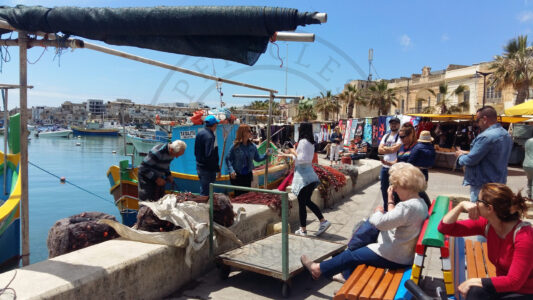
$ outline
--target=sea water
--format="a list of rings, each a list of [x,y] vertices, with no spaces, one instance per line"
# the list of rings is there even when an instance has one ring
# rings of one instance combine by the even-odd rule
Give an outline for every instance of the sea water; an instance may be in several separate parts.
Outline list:
[[[128,159],[132,161],[130,157],[124,156],[124,142],[122,138],[112,137],[50,138],[37,138],[32,135],[28,145],[29,163],[28,167],[29,181],[29,227],[30,249],[30,262],[34,263],[48,259],[48,251],[46,242],[49,230],[57,220],[84,212],[103,212],[114,216],[120,223],[121,219],[119,213],[113,202],[113,197],[109,193],[110,185],[106,175],[108,168],[112,165],[117,165],[120,160]],[[62,184],[59,179],[32,165],[33,164],[59,177],[65,177],[67,183]],[[68,183],[71,182],[92,193],[88,193]],[[0,136],[0,147],[3,152],[3,140]]]

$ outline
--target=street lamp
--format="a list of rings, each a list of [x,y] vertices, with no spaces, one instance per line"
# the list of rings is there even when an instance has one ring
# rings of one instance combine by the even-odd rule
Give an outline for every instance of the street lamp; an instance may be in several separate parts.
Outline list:
[[[476,75],[482,75],[484,79],[483,90],[484,88],[483,94],[482,107],[486,106],[485,105],[486,95],[486,77],[491,74],[493,73],[491,72],[484,72],[476,71]]]

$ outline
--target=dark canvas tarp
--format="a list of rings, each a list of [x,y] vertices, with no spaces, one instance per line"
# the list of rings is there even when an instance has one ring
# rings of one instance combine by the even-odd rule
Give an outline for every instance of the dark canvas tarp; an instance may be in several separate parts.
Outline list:
[[[266,51],[269,39],[276,31],[290,31],[304,25],[321,23],[313,18],[316,13],[300,13],[295,9],[282,8],[231,6],[177,7],[117,8],[93,8],[63,7],[49,8],[38,6],[30,7],[19,5],[14,8],[0,5],[0,18],[4,19],[14,28],[30,32],[61,33],[102,41],[109,44],[133,46],[180,54],[224,59],[252,65],[256,62],[260,55]]]

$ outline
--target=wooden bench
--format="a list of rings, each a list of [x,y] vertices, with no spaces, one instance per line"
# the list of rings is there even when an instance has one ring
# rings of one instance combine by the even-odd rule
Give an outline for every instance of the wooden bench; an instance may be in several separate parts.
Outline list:
[[[484,278],[496,276],[496,270],[494,265],[489,261],[488,257],[487,244],[484,242],[474,241],[469,239],[465,239],[461,237],[457,237],[455,238],[450,238],[450,246],[453,250],[452,255],[453,269],[453,273],[455,288],[455,295],[456,299],[463,299],[457,290],[457,286],[466,280],[472,278]]]
[[[390,270],[364,265],[359,265],[335,295],[333,300],[343,300],[347,299],[352,300],[370,300],[387,299],[385,300],[402,299],[405,297],[407,292],[404,286],[405,281],[409,279],[411,275],[411,269]]]

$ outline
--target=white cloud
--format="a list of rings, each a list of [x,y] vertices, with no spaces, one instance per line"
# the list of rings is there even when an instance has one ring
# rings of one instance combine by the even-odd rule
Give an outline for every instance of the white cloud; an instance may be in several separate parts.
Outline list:
[[[407,48],[411,46],[412,44],[411,39],[407,34],[403,34],[400,38],[400,45],[405,48]]]
[[[442,34],[441,39],[442,42],[447,42],[450,38],[447,33],[443,33],[445,34]]]
[[[532,20],[533,20],[533,11],[522,11],[517,17],[518,20],[522,23],[528,22]]]

